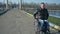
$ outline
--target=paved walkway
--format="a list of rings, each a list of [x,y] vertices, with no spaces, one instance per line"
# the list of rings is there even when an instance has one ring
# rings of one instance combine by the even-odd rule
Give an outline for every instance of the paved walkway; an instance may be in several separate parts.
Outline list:
[[[7,13],[1,16],[0,17],[0,34],[34,34],[33,27],[33,22],[32,18],[23,12],[18,10],[19,9],[14,9],[7,12]],[[29,19],[29,20],[28,21],[28,19]]]
[[[32,17],[28,15],[23,11],[16,9],[14,9],[7,12],[7,13],[1,16],[0,17],[0,34],[35,34],[34,31],[34,26],[33,23],[34,25],[33,21],[33,17]],[[58,32],[56,30],[52,29],[51,32],[54,32],[51,34],[56,34]]]

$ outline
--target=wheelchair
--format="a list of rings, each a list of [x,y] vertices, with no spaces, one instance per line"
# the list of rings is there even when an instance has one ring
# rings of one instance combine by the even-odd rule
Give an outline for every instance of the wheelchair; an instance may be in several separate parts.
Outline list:
[[[44,26],[46,25],[46,23],[48,23],[48,22],[43,21],[45,23],[45,25],[44,25],[41,27],[41,22],[38,19],[34,21],[34,25],[35,27],[34,26],[35,34],[50,34],[50,28],[49,28],[49,23],[48,26],[47,26],[45,28],[43,27]],[[45,29],[47,27],[47,29]],[[41,28],[43,28],[41,29]]]

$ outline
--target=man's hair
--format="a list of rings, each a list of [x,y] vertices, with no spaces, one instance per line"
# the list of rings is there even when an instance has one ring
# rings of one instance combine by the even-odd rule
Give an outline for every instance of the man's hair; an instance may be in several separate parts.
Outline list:
[[[37,8],[40,9],[41,9],[40,5],[43,4],[45,7],[45,3],[43,2],[41,2]]]
[[[40,3],[45,5],[45,3],[44,2]]]

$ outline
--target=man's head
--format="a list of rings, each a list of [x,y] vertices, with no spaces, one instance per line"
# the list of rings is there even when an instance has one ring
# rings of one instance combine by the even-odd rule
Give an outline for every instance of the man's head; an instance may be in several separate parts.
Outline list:
[[[39,5],[41,9],[44,9],[45,7],[45,3],[42,3]]]

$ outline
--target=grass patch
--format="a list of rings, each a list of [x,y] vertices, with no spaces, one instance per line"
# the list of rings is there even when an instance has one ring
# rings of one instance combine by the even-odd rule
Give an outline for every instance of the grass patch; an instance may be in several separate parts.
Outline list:
[[[48,18],[49,22],[51,22],[55,24],[60,26],[60,18],[52,17],[54,16],[49,16],[49,20]],[[33,9],[29,10],[27,10],[25,11],[29,13],[32,14],[33,14],[35,10],[31,10]]]
[[[31,14],[33,14],[35,10],[27,10],[25,11]]]
[[[55,24],[60,26],[60,18],[52,17],[54,16],[49,16],[49,20],[48,18],[49,22],[51,22]]]

